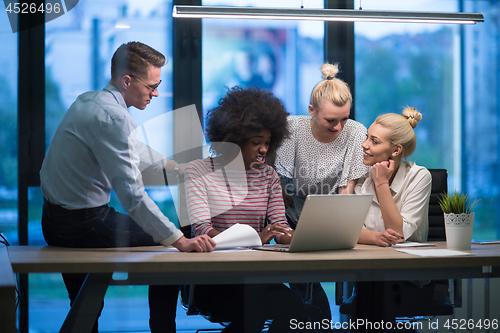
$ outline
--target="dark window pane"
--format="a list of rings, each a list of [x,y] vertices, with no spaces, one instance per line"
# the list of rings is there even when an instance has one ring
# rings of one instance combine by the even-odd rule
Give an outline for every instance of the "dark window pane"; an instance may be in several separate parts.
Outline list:
[[[145,124],[149,121],[172,110],[172,19],[171,15],[172,1],[155,0],[149,1],[110,1],[86,0],[80,2],[68,13],[46,24],[46,137],[47,149],[58,125],[69,107],[79,95],[87,91],[102,89],[110,80],[111,57],[116,49],[124,42],[139,41],[149,45],[164,54],[168,61],[162,69],[159,97],[155,98],[145,110],[129,109],[138,126]],[[58,331],[69,309],[69,299],[59,274],[36,274],[30,281],[30,331]],[[104,331],[147,331],[149,315],[146,286],[110,287],[106,297],[106,305],[99,322],[99,328]],[[173,148],[173,127],[171,117],[161,117],[161,122],[155,121],[157,127],[148,131],[148,141],[156,150],[171,156]],[[29,234],[30,244],[44,243],[40,225],[42,198],[40,188],[29,188]],[[163,186],[148,189],[149,194],[168,217],[175,221],[176,215],[170,192]],[[113,193],[110,204],[123,212],[120,202]],[[48,295],[47,290],[53,291]]]
[[[18,39],[18,35],[14,33],[13,34],[6,13],[1,13],[6,17],[0,21],[0,45],[2,45],[2,52],[0,52],[0,67],[2,70],[0,73],[0,116],[2,123],[0,130],[0,139],[2,143],[0,146],[0,233],[4,234],[10,244],[18,244],[17,226],[18,218],[17,205],[18,207],[17,172],[17,149],[18,145],[17,134],[17,110],[18,60],[17,55]]]
[[[471,198],[480,198],[475,207],[475,220],[473,237],[480,239],[498,239],[500,235],[500,71],[500,7],[498,1],[478,1],[466,0],[464,4],[464,11],[482,13],[485,19],[484,23],[464,27],[464,67],[463,82],[465,89],[463,98],[464,110],[464,131],[462,139],[464,144],[462,159],[463,163],[463,186]]]
[[[244,87],[253,86],[269,90],[284,102],[287,111],[293,114],[308,114],[309,95],[315,84],[321,80],[320,68],[324,61],[324,23],[319,21],[255,20],[203,19],[203,105],[204,113],[215,107],[228,88],[237,85]],[[297,8],[298,4],[282,1],[233,1],[227,2],[211,0],[202,2],[206,5],[253,6],[283,8]],[[323,1],[309,1],[306,8],[323,8]]]
[[[499,95],[499,77],[500,27],[498,2],[464,1],[464,12],[481,12],[485,17],[485,22],[469,26],[425,24],[369,23],[356,23],[356,118],[368,127],[378,115],[389,112],[400,113],[406,105],[415,107],[424,115],[416,130],[418,144],[415,153],[408,159],[428,168],[446,168],[449,174],[449,190],[465,191],[471,198],[480,198],[474,209],[476,213],[473,238],[491,239],[500,237],[499,204],[499,121],[500,108]],[[383,3],[366,4],[363,9],[434,11],[458,11],[458,1],[424,1],[424,4],[391,1]],[[461,41],[461,28],[464,33]]]

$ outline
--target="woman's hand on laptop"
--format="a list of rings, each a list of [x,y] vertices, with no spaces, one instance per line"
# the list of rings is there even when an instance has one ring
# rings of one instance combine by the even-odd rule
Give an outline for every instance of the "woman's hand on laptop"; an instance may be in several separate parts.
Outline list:
[[[289,227],[279,223],[275,223],[273,224],[267,225],[260,233],[259,235],[263,244],[267,244],[268,243],[275,237],[287,236],[291,238],[292,234],[292,230]]]

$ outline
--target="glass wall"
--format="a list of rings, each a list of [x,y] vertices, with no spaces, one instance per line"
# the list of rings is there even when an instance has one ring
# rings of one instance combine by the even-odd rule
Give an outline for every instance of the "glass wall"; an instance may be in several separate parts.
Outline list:
[[[481,199],[476,205],[476,216],[473,238],[491,239],[500,237],[499,204],[498,154],[499,150],[499,49],[499,2],[464,1],[463,10],[467,12],[481,12],[485,17],[485,22],[469,26],[425,24],[355,23],[356,119],[368,127],[378,115],[390,112],[400,113],[406,105],[415,107],[424,115],[415,130],[418,142],[416,152],[408,159],[428,168],[444,168],[448,170],[449,190],[466,191],[470,197]],[[403,10],[452,12],[460,10],[460,1],[425,0],[405,2],[395,1],[363,1],[363,9]]]
[[[235,86],[248,87],[257,87],[268,90],[281,99],[289,113],[293,115],[309,114],[308,109],[310,94],[313,88],[321,79],[320,68],[324,62],[324,22],[318,21],[256,20],[202,19],[202,104],[204,117],[210,109],[217,106],[219,99],[224,96],[228,88]],[[276,8],[300,8],[300,3],[283,0],[240,0],[236,1],[204,0],[202,5],[271,7]],[[324,283],[323,287],[328,295],[333,312],[333,318],[338,321],[339,315],[335,304],[334,283]],[[324,8],[324,0],[312,0],[304,3],[305,8]]]
[[[474,238],[491,239],[500,237],[499,156],[500,134],[500,5],[498,1],[450,0],[387,1],[363,0],[363,9],[435,11],[455,11],[482,12],[486,21],[473,26],[437,25],[431,24],[355,23],[356,119],[368,127],[379,114],[390,112],[400,113],[406,105],[415,106],[424,116],[417,129],[418,149],[409,159],[429,168],[446,168],[449,173],[449,189],[466,191],[471,197],[480,199],[475,208],[476,218]],[[46,139],[47,147],[66,110],[79,94],[89,90],[102,89],[110,79],[110,59],[115,49],[123,42],[138,40],[150,45],[166,55],[169,61],[162,71],[162,82],[158,97],[143,111],[130,109],[139,126],[172,109],[172,67],[171,0],[112,0],[108,1],[84,0],[68,13],[46,24]],[[203,20],[203,113],[214,107],[227,88],[235,85],[260,87],[271,91],[282,99],[290,114],[306,114],[310,90],[321,79],[319,70],[324,58],[324,26],[322,22],[282,21],[217,20]],[[0,129],[2,159],[0,163],[0,230],[12,244],[17,244],[17,34],[12,33],[6,14],[0,12],[0,41],[2,48],[0,55],[0,115],[3,125]],[[30,332],[57,332],[70,306],[59,274],[30,276]],[[148,308],[145,287],[111,287],[101,321],[101,329],[105,331],[147,331]],[[29,188],[29,244],[44,244],[40,224],[42,198],[39,188]],[[172,155],[172,123],[168,116],[162,116],[163,123],[148,135],[153,146],[166,155]],[[219,1],[205,0],[204,5],[248,5],[276,7],[299,7],[300,3],[278,0]],[[169,218],[176,219],[169,191],[153,187],[147,190]],[[187,318],[179,307],[179,328],[210,326],[203,318],[196,316]],[[315,0],[304,3],[307,8],[322,8],[323,1]],[[113,198],[112,206],[120,207],[119,201]],[[326,288],[329,295],[333,295],[329,284]]]
[[[454,120],[460,117],[459,91],[454,85],[455,80],[460,80],[459,65],[460,57],[458,45],[458,29],[457,25],[377,23],[355,23],[356,119],[368,127],[378,115],[390,112],[401,113],[406,105],[419,109],[423,116],[422,120],[415,129],[418,141],[417,148],[410,160],[429,168],[444,168],[448,170],[450,188],[456,187],[455,183],[459,175],[455,169],[460,156],[454,154],[453,144],[457,130],[454,126]],[[384,7],[377,3],[372,2],[374,7],[368,7],[370,3],[363,3],[363,9],[431,11],[457,11],[457,3],[448,1],[419,1],[417,5],[410,6],[397,1],[386,1]]]
[[[0,120],[2,123],[0,130],[0,138],[1,142],[0,149],[0,233],[4,234],[10,244],[18,244],[17,225],[18,216],[17,209],[18,198],[17,189],[18,184],[17,181],[17,122],[18,74],[17,70],[18,66],[18,35],[12,32],[6,11],[0,12],[0,45],[2,45],[2,52],[0,52],[0,68],[2,68],[0,75]]]
[[[172,110],[172,19],[171,15],[172,1],[154,0],[156,1],[123,0],[107,1],[87,0],[79,3],[72,11],[57,19],[46,24],[46,81],[47,85],[46,98],[46,136],[47,148],[56,129],[67,109],[80,94],[86,91],[102,89],[110,80],[111,57],[116,49],[123,43],[131,41],[140,41],[154,48],[165,55],[168,60],[161,73],[162,84],[159,88],[159,94],[145,110],[128,109],[140,128],[149,121],[156,123],[155,130],[148,128],[147,137],[149,145],[166,156],[173,155],[173,131],[172,118],[166,113]],[[157,188],[147,188],[150,195],[173,221],[177,220],[170,193],[165,193],[165,186]],[[111,204],[115,207],[122,207],[114,195]]]
[[[46,72],[46,149],[66,111],[79,95],[87,91],[103,89],[110,80],[111,59],[114,52],[121,44],[131,41],[140,41],[154,48],[166,56],[168,62],[162,69],[162,83],[159,88],[159,94],[145,110],[129,109],[138,126],[148,128],[146,140],[153,148],[167,156],[173,153],[173,131],[172,118],[168,115],[172,108],[172,19],[171,15],[172,1],[156,0],[147,1],[131,0],[116,0],[108,1],[86,0],[81,2],[68,13],[46,24],[45,56]],[[32,274],[30,278],[30,332],[54,332],[58,331],[69,309],[69,300],[60,274]],[[100,331],[148,331],[149,310],[147,300],[147,286],[110,287],[106,296],[105,306],[99,323]],[[40,187],[29,189],[29,239],[31,245],[45,245],[41,231],[41,209],[43,201]],[[164,185],[147,187],[147,192],[169,218],[173,221],[178,220],[170,191]],[[124,211],[117,197],[112,193],[111,205],[119,210]],[[157,126],[147,126],[154,122]]]
[[[480,199],[477,203],[474,210],[476,214],[473,237],[480,239],[500,239],[500,1],[481,1],[465,0],[464,5],[464,11],[483,13],[486,22],[477,25],[464,27],[463,64],[463,74],[462,83],[464,88],[463,101],[463,132],[461,137],[462,149],[462,187],[471,197]]]
[[[212,19],[203,19],[203,28],[202,66],[203,72],[203,106],[204,114],[217,105],[218,101],[225,93],[228,88],[238,85],[243,87],[254,86],[269,90],[284,102],[287,111],[293,114],[308,114],[309,95],[314,85],[321,80],[320,68],[324,60],[324,23],[317,21],[250,20]],[[298,8],[301,4],[283,0],[265,1],[260,0],[244,1],[227,1],[205,0],[202,5],[252,6],[282,8]],[[316,0],[305,3],[307,8],[323,8],[323,1]]]
[[[156,123],[155,127],[148,126],[147,137],[149,143],[153,148],[167,156],[171,156],[173,152],[172,118],[168,112],[172,110],[172,34],[171,1],[149,1],[146,5],[139,1],[109,1],[104,4],[100,1],[88,0],[80,3],[68,13],[46,24],[46,147],[47,149],[53,136],[67,109],[82,92],[102,89],[110,80],[110,64],[113,53],[121,44],[131,41],[140,41],[153,47],[165,55],[168,63],[162,68],[162,84],[159,88],[159,94],[145,110],[129,109],[138,126],[143,126],[149,122]],[[41,210],[43,199],[39,188],[29,188],[29,245],[44,245],[40,224]],[[146,188],[149,194],[174,223],[177,219],[170,191],[161,185]],[[122,206],[113,192],[111,205],[123,212]]]

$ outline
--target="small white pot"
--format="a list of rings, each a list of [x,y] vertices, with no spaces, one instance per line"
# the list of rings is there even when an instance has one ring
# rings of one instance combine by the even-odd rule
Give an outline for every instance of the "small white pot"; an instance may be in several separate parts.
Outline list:
[[[468,214],[465,213],[457,214],[452,213],[448,214],[444,213],[447,248],[453,250],[470,250],[473,230],[474,218],[474,213]]]

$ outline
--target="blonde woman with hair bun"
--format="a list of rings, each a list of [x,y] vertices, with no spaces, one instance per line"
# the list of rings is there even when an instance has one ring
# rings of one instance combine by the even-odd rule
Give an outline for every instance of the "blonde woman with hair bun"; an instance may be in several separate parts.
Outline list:
[[[283,143],[276,153],[275,168],[282,178],[287,215],[292,225],[296,225],[304,204],[306,196],[310,194],[323,194],[352,193],[357,179],[367,172],[368,168],[362,164],[363,154],[361,144],[366,136],[366,128],[360,123],[349,118],[352,101],[352,97],[348,84],[336,77],[339,71],[338,65],[324,63],[320,69],[322,80],[315,85],[310,96],[309,115],[305,116],[288,116],[288,122],[291,133],[290,138]]]
[[[406,107],[401,115],[391,113],[379,116],[368,130],[367,137],[362,146],[364,152],[363,163],[370,166],[370,172],[358,180],[355,190],[355,194],[374,194],[374,198],[365,222],[365,226],[359,239],[359,243],[389,246],[407,240],[422,242],[427,241],[428,225],[428,206],[431,189],[431,174],[426,168],[404,160],[412,154],[416,147],[416,138],[414,129],[422,118],[422,114],[412,107]]]
[[[391,113],[379,116],[369,128],[366,139],[362,145],[364,153],[363,163],[370,167],[370,171],[356,182],[355,194],[373,194],[374,198],[365,221],[358,243],[387,247],[407,240],[419,242],[426,242],[428,232],[428,210],[431,187],[431,174],[426,168],[404,160],[414,152],[416,145],[416,138],[414,129],[423,116],[414,108],[406,107],[401,115]],[[400,305],[410,302],[415,306],[422,308],[428,307],[437,286],[437,281],[395,281],[357,282],[351,301],[357,303],[357,312],[353,319],[363,318],[370,321],[392,323],[394,328],[396,314]],[[373,295],[373,290],[379,290],[384,296],[383,300]]]
[[[363,156],[361,145],[366,137],[366,128],[361,124],[349,118],[352,102],[352,97],[348,84],[336,77],[339,71],[338,66],[326,63],[320,68],[322,80],[316,84],[311,93],[308,109],[310,115],[288,116],[288,123],[291,134],[289,139],[285,140],[276,153],[275,167],[282,180],[283,196],[286,206],[286,214],[291,226],[295,227],[305,202],[305,198],[310,194],[325,194],[352,193],[357,180],[369,170],[362,162]],[[313,304],[321,309],[321,317],[310,318],[311,322],[322,322],[331,320],[331,312],[327,297],[319,283],[314,283]],[[305,296],[305,284],[291,284],[301,295]]]

